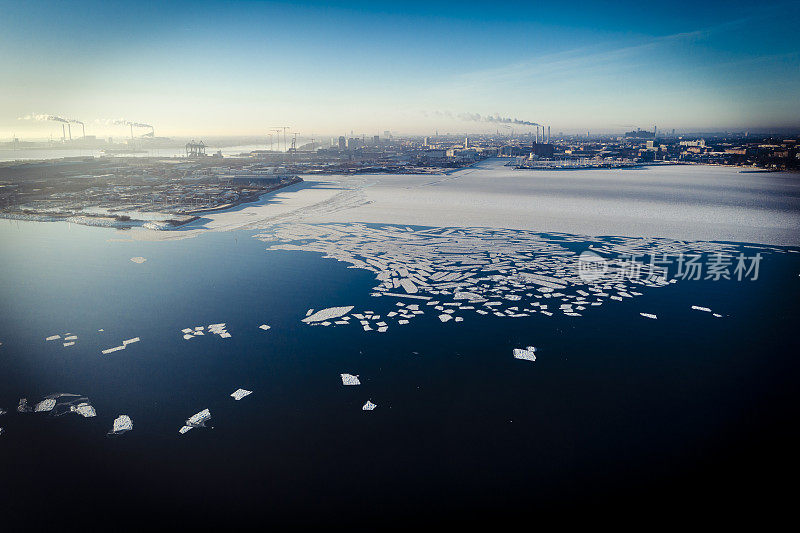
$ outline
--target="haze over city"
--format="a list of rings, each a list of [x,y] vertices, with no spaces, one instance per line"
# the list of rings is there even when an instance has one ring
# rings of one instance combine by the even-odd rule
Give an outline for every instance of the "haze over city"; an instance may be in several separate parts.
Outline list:
[[[128,129],[113,121],[152,124],[159,136],[263,135],[270,126],[289,123],[297,131],[330,135],[353,133],[370,135],[388,130],[409,134],[491,132],[498,126],[484,117],[498,117],[551,124],[555,132],[619,132],[638,127],[685,131],[790,130],[800,126],[800,45],[795,35],[800,2],[734,2],[570,2],[568,6],[551,2],[509,2],[496,6],[473,2],[441,3],[308,2],[301,6],[278,2],[245,2],[230,6],[200,1],[160,5],[113,2],[2,2],[0,30],[0,139],[59,137],[60,124],[24,118],[50,114],[86,122],[86,132],[99,137],[125,135]]]

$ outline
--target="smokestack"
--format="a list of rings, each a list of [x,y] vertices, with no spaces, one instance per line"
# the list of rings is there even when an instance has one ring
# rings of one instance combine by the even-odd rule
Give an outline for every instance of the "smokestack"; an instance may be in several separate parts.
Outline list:
[[[84,141],[85,139],[85,124],[83,123],[81,123],[82,129],[82,134]]]
[[[69,133],[69,140],[72,141],[71,130],[71,126],[68,122],[67,124],[67,128]]]
[[[66,140],[66,135],[65,126],[62,122],[62,142]]]
[[[131,122],[130,126],[131,136],[132,141],[134,137],[133,132],[133,125]]]

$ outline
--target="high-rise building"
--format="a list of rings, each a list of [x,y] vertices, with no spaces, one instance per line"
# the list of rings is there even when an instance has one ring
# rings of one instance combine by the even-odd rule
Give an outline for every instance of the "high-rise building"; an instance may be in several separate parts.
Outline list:
[[[345,150],[346,148],[346,140],[344,136],[339,136],[338,141],[338,148],[341,150]]]

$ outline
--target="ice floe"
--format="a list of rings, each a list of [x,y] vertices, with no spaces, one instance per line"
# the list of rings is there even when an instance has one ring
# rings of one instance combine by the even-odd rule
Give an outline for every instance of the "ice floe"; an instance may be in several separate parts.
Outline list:
[[[375,409],[378,406],[369,400],[362,406],[362,410],[366,411],[370,411]]]
[[[320,310],[307,315],[302,321],[308,323],[320,322],[335,319],[347,314],[352,310],[354,306],[342,306],[340,307],[333,307]]]
[[[135,263],[139,264],[143,263],[147,261],[147,259],[143,257],[133,257],[129,260]]]
[[[646,318],[652,319],[656,319],[658,318],[657,315],[649,313],[640,312],[640,315]]]
[[[535,354],[536,348],[533,346],[529,346],[526,348],[517,348],[513,349],[513,354],[514,358],[523,360],[532,361],[532,362],[536,360],[536,356]]]
[[[358,375],[354,375],[346,373],[342,373],[341,376],[342,384],[348,386],[360,385],[361,383]]]
[[[253,391],[246,390],[241,388],[239,388],[230,395],[233,398],[237,401],[238,401],[247,396],[251,394],[252,394]]]
[[[205,423],[210,420],[211,416],[210,410],[206,408],[192,416],[186,420],[184,425],[179,429],[179,434],[184,434],[194,428],[205,427]]]
[[[113,421],[112,429],[108,433],[108,435],[120,435],[128,431],[132,430],[133,426],[131,418],[127,415],[121,415]]]
[[[121,345],[101,350],[101,354],[106,355],[122,350],[126,349],[131,344],[139,342],[141,340],[138,336],[130,339],[123,340]]]
[[[711,312],[711,310],[710,308],[693,305],[692,304],[691,309],[706,312]]]

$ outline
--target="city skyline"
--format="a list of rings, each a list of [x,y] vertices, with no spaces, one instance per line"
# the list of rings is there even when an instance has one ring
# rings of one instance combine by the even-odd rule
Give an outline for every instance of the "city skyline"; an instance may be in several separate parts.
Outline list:
[[[265,135],[271,127],[288,125],[305,135],[377,134],[387,130],[407,134],[491,132],[501,126],[484,118],[496,116],[551,125],[553,132],[622,131],[636,127],[687,130],[782,130],[800,127],[800,50],[792,31],[800,10],[800,2],[771,2],[757,7],[737,1],[722,4],[677,2],[665,7],[623,1],[602,5],[573,1],[569,10],[545,3],[508,3],[496,10],[468,2],[391,5],[348,3],[294,5],[286,3],[239,3],[229,8],[204,2],[174,3],[165,7],[137,6],[133,11],[118,3],[77,2],[69,5],[43,2],[31,6],[2,2],[3,20],[0,26],[0,65],[6,77],[0,88],[0,138],[21,137],[34,138],[61,137],[59,123],[20,119],[28,115],[53,114],[86,122],[87,135],[125,137],[129,127],[113,123],[114,119],[154,125],[156,135],[189,136]]]

